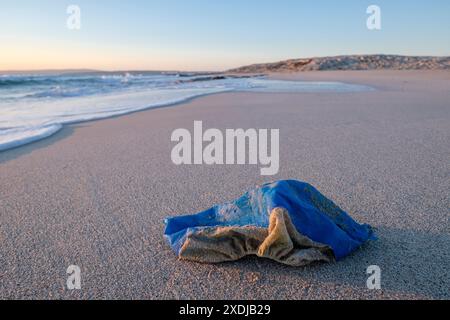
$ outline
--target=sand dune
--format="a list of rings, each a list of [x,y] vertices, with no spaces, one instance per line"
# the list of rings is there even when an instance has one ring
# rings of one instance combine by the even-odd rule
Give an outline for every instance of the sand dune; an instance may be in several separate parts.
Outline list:
[[[430,57],[410,56],[388,55],[345,55],[347,56],[321,57],[301,59],[294,59],[272,63],[256,64],[242,67],[231,70],[229,72],[242,73],[256,73],[279,72],[323,71],[340,70],[450,70],[450,57]]]

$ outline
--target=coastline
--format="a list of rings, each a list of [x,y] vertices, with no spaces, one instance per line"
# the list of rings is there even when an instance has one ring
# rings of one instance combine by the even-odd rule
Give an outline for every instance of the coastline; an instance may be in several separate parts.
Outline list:
[[[450,72],[376,71],[322,72],[293,74],[275,74],[270,77],[303,80],[337,80],[374,86],[380,91],[359,93],[222,93],[206,96],[168,107],[140,111],[127,115],[67,126],[49,138],[0,153],[0,298],[54,298],[233,299],[345,299],[450,298],[446,262],[449,258],[450,240],[448,233],[448,174],[450,111]],[[251,258],[234,263],[217,265],[201,265],[178,261],[162,237],[164,216],[191,213],[234,198],[255,184],[283,178],[299,179],[313,184],[360,222],[375,225],[380,239],[339,263],[294,269]],[[280,173],[273,177],[260,177],[257,166],[175,166],[170,161],[170,133],[177,128],[191,128],[194,120],[202,120],[211,128],[280,128],[281,159]],[[82,267],[84,288],[81,292],[69,292],[64,289],[66,267],[75,263]],[[370,291],[365,287],[366,269],[371,264],[379,264],[383,271],[384,291]]]
[[[27,94],[16,100],[6,94],[5,104],[0,105],[0,109],[6,109],[2,122],[7,124],[0,132],[0,152],[47,138],[61,129],[64,125],[81,123],[125,115],[139,111],[163,107],[167,107],[188,102],[196,98],[214,94],[230,92],[348,92],[369,91],[374,89],[368,87],[343,83],[323,82],[319,83],[295,81],[280,81],[256,75],[237,75],[225,74],[213,76],[204,76],[192,77],[181,80],[174,78],[166,78],[155,87],[156,79],[151,77],[147,78],[143,74],[132,75],[128,73],[124,75],[95,75],[82,81],[97,83],[91,93],[80,91],[79,86],[71,87],[48,87],[48,81],[58,81],[62,85],[71,81],[39,79],[6,80],[7,85],[13,83],[23,85],[27,83],[40,83],[45,87],[35,94]],[[113,76],[115,89],[105,94],[93,94],[94,91],[100,91],[97,81],[110,81]],[[132,85],[133,89],[122,90],[133,76],[137,79],[145,78],[148,86],[144,88],[136,83]],[[188,87],[198,81],[201,85]],[[70,99],[61,98],[68,94]],[[172,87],[180,84],[183,87]],[[57,99],[48,99],[50,96]],[[28,121],[19,121],[26,118]]]

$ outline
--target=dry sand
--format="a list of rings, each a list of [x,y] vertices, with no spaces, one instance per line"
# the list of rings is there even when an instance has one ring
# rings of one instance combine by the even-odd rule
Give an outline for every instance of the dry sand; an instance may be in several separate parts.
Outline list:
[[[450,298],[450,249],[449,218],[450,180],[450,72],[366,71],[362,72],[321,72],[275,76],[314,80],[337,80],[374,85],[379,91],[366,93],[286,94],[232,93],[203,97],[182,105],[141,112],[122,117],[70,126],[48,139],[0,154],[0,298],[45,298],[242,299],[293,299]],[[361,222],[374,225],[380,240],[367,245],[341,262],[294,268],[251,257],[235,263],[207,265],[178,261],[163,238],[163,219],[168,215],[195,213],[216,203],[234,199],[254,184],[285,178],[302,180],[311,183]],[[194,120],[202,120],[207,128],[280,128],[281,172],[275,177],[260,177],[258,166],[175,166],[170,162],[171,132],[177,128],[192,128]],[[82,291],[69,291],[65,289],[67,267],[73,263],[82,268]],[[366,268],[374,263],[382,269],[382,291],[371,291],[366,288]]]

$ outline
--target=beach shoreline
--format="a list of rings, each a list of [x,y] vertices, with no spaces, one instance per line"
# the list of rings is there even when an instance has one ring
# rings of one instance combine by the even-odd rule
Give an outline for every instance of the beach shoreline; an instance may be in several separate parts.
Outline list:
[[[0,299],[45,299],[372,299],[450,299],[448,265],[450,244],[448,214],[448,159],[450,155],[450,71],[322,71],[285,74],[270,74],[270,78],[311,81],[338,81],[373,86],[378,91],[350,93],[253,93],[233,92],[208,95],[167,107],[143,110],[117,117],[68,125],[51,137],[0,153]],[[163,238],[164,217],[192,213],[235,198],[254,185],[279,179],[296,179],[311,183],[360,222],[374,225],[379,239],[339,263],[316,265],[295,269],[251,257],[235,263],[204,265],[178,261]],[[170,160],[171,132],[178,128],[191,128],[194,120],[201,120],[212,128],[280,128],[280,172],[274,177],[261,177],[257,166],[175,166]],[[72,264],[81,265],[83,288],[79,291],[68,291],[65,287],[67,267]],[[366,268],[374,264],[382,267],[382,290],[368,290],[366,286]]]

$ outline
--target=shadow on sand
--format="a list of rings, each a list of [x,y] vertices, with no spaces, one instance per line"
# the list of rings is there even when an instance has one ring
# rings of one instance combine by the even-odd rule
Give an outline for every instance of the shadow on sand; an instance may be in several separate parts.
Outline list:
[[[0,151],[0,164],[16,159],[24,155],[29,154],[37,150],[45,148],[53,144],[70,136],[79,125],[75,126],[69,125],[64,127],[54,134],[46,138],[24,145],[19,146],[15,148],[9,149],[4,151]]]
[[[361,296],[371,296],[366,284],[368,276],[367,269],[369,265],[378,265],[381,269],[381,275],[382,293],[418,296],[427,299],[450,299],[450,275],[449,268],[450,254],[448,250],[450,242],[450,234],[436,234],[407,230],[403,230],[387,227],[381,227],[376,229],[379,240],[370,242],[346,258],[338,262],[329,264],[315,264],[300,268],[285,266],[269,260],[252,257],[247,257],[237,262],[220,264],[220,267],[231,270],[239,270],[243,272],[255,272],[261,275],[260,285],[274,286],[279,278],[290,278],[294,284],[296,279],[316,283],[331,283],[336,286],[350,286],[365,293]],[[377,296],[375,291],[372,296]]]

